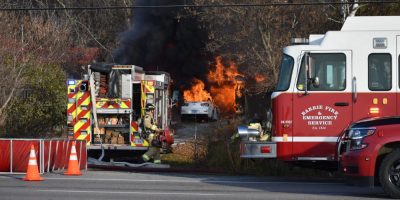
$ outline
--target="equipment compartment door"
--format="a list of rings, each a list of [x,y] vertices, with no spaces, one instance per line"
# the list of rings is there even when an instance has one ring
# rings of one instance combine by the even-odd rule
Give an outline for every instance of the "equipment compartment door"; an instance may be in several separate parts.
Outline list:
[[[301,63],[296,84],[293,95],[293,132],[292,139],[294,159],[301,160],[330,160],[335,158],[336,150],[336,143],[340,133],[352,121],[352,114],[351,71],[351,51],[320,52],[309,52],[309,80],[307,81],[307,73],[304,56],[302,59],[304,61]]]
[[[396,51],[394,45],[388,45],[386,50],[383,52],[368,52],[360,59],[355,59],[354,68],[357,73],[354,73],[353,78],[354,95],[353,100],[353,121],[357,121],[361,119],[372,117],[379,117],[396,115],[397,106],[396,101],[396,92],[398,85],[396,77],[397,73],[397,68],[396,55],[391,53]],[[374,43],[384,42],[388,38],[373,38]]]

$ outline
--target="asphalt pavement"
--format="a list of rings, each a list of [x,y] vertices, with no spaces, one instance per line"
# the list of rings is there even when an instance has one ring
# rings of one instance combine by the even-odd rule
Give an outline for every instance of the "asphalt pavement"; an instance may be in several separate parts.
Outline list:
[[[84,199],[104,200],[117,199],[138,199],[142,200],[153,199],[169,199],[173,200],[186,199],[190,200],[197,199],[228,199],[232,200],[257,199],[316,199],[320,200],[327,199],[388,199],[389,197],[384,194],[381,188],[373,188],[350,186],[338,179],[325,179],[321,180],[284,178],[274,177],[234,176],[208,175],[200,175],[180,173],[138,173],[103,171],[97,171],[92,170],[84,172],[84,176],[65,176],[61,174],[44,174],[45,181],[35,182],[27,182],[20,179],[24,175],[0,175],[0,199],[5,200],[18,200],[22,199],[35,200],[54,199],[61,200]]]

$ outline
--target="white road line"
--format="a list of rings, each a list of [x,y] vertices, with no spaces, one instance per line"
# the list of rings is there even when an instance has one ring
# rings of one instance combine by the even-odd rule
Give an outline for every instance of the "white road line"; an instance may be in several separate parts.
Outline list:
[[[294,182],[288,181],[239,181],[241,180],[235,181],[213,180],[167,180],[169,182],[180,183],[218,183],[239,184],[303,184],[330,185],[334,185],[341,184],[343,183],[321,182],[300,182],[292,181]],[[69,180],[90,181],[109,181],[128,182],[165,182],[166,180],[166,179],[120,179],[92,178],[72,178],[44,177],[45,179],[54,180]]]
[[[224,196],[233,195],[224,193],[223,194],[219,193],[192,193],[172,192],[157,192],[153,191],[149,193],[149,192],[129,191],[108,191],[88,190],[53,190],[49,189],[51,190],[37,190],[35,191],[42,192],[49,192],[68,193],[82,193],[101,194],[135,194],[154,195],[177,195],[196,196],[213,196],[217,195]]]
[[[288,181],[244,181],[236,180],[238,181],[210,180],[168,180],[168,182],[179,183],[214,183],[237,184],[295,184],[318,185],[341,185],[344,183],[336,182],[310,182]],[[104,178],[86,178],[84,177],[80,178],[72,177],[74,178],[68,177],[65,178],[61,177],[42,177],[48,180],[62,180],[85,181],[97,181],[108,182],[106,181],[113,182],[111,181],[118,182],[164,182],[167,180],[165,179],[126,179]],[[15,177],[5,176],[0,176],[0,180],[1,178],[8,179],[15,179]]]

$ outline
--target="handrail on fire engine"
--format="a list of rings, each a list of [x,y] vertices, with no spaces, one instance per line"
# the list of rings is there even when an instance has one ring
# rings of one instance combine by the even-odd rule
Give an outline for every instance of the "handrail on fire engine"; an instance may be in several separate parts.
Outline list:
[[[93,106],[92,105],[93,113],[93,117],[95,128],[95,130],[99,130],[99,126],[97,116],[96,98],[94,97],[96,96],[95,91],[94,75],[94,71],[93,73],[90,68],[91,67],[89,64],[88,68],[89,80],[89,84],[91,96],[91,102]],[[102,140],[100,140],[100,144],[102,152],[99,158],[97,159],[100,161],[103,159],[104,155],[104,148],[102,144]]]
[[[357,77],[353,77],[352,82],[352,92],[353,102],[356,102],[357,100],[357,88],[356,81],[357,83],[356,78]]]

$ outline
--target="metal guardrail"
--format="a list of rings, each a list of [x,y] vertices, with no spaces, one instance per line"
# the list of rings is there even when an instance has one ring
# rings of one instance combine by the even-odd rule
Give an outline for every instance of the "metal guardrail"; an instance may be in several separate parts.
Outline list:
[[[20,163],[21,161],[29,159],[28,157],[30,150],[30,145],[32,144],[36,146],[35,150],[38,156],[37,155],[39,169],[39,173],[44,174],[42,173],[65,169],[69,160],[69,154],[71,150],[71,141],[77,141],[76,145],[79,163],[80,168],[86,170],[87,168],[87,154],[86,141],[82,140],[71,140],[62,138],[60,139],[38,139],[0,138],[0,157],[6,157],[0,160],[0,174],[25,174],[26,172],[27,163]],[[18,142],[20,146],[16,146]],[[7,153],[9,153],[7,161]],[[24,170],[19,170],[17,169],[26,169]],[[8,148],[9,148],[9,152],[7,152]],[[19,160],[17,161],[17,156]]]

